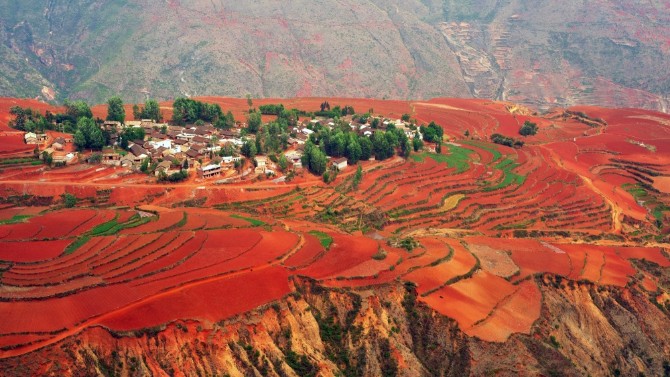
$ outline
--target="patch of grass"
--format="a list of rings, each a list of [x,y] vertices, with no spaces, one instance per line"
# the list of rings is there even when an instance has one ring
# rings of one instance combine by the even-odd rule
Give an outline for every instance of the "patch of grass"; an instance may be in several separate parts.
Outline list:
[[[266,223],[260,220],[239,215],[235,214],[232,214],[231,217],[234,218],[244,220],[250,223],[253,227],[257,227],[261,226],[266,225]]]
[[[453,145],[447,144],[450,154],[439,154],[426,152],[419,154],[410,155],[412,159],[417,162],[423,162],[427,158],[431,158],[437,162],[446,163],[449,167],[457,169],[457,173],[461,173],[469,169],[470,154],[474,152],[469,149]]]
[[[0,221],[0,225],[6,225],[20,223],[32,217],[33,216],[27,215],[14,215],[12,218]]]
[[[461,143],[468,145],[476,146],[478,148],[491,152],[493,155],[493,161],[491,162],[495,162],[501,158],[502,156],[501,152],[499,151],[494,147],[492,145],[474,141],[462,141]]]
[[[317,238],[325,249],[328,250],[333,242],[333,240],[331,236],[323,232],[314,230],[309,232],[309,233]]]
[[[504,175],[503,180],[495,186],[486,187],[483,191],[492,191],[504,188],[512,184],[522,185],[525,182],[526,176],[517,174],[511,171],[520,165],[515,163],[509,159],[505,159],[494,166],[495,169],[502,170]]]
[[[101,235],[107,232],[112,228],[117,225],[118,214],[116,214],[116,216],[111,220],[102,224],[98,225],[92,229],[89,233],[90,234],[94,236]]]
[[[106,223],[101,224],[90,231],[87,235],[98,236],[104,236],[113,235],[124,229],[133,228],[147,223],[157,218],[153,216],[149,217],[142,217],[136,214],[132,216],[129,220],[123,223],[117,223],[118,216]]]
[[[670,212],[670,208],[664,203],[660,201],[653,191],[651,187],[645,187],[646,185],[638,183],[639,184],[632,184],[628,183],[621,185],[623,189],[630,193],[639,204],[644,206],[654,218],[658,228],[662,228],[664,220],[664,212]]]
[[[68,255],[72,253],[88,242],[90,240],[90,236],[83,236],[78,238],[73,242],[66,247],[64,251],[64,255]]]

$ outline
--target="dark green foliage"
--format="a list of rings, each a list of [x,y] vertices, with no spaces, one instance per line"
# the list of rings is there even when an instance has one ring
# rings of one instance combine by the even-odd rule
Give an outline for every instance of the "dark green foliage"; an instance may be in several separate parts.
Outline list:
[[[14,119],[9,122],[9,126],[18,130],[29,132],[43,132],[46,130],[54,129],[54,124],[39,112],[28,108],[22,108],[18,106],[15,106],[10,109],[10,114],[14,116]]]
[[[301,159],[302,165],[308,169],[311,173],[318,175],[322,175],[326,171],[327,163],[327,157],[325,153],[318,147],[314,145],[311,141],[306,141],[304,153]]]
[[[146,119],[150,119],[158,122],[162,120],[162,116],[160,110],[159,104],[156,100],[150,99],[145,102],[144,108],[137,105],[133,105],[133,114],[135,120]]]
[[[353,178],[352,185],[352,189],[356,190],[358,187],[362,179],[363,175],[363,171],[361,166],[360,163],[357,167],[356,173],[355,174]]]
[[[124,149],[127,149],[129,142],[136,140],[144,140],[145,136],[145,130],[141,127],[129,127],[131,128],[126,128],[123,132],[119,137],[119,146]]]
[[[261,114],[266,115],[279,115],[283,110],[284,112],[284,106],[281,104],[266,104],[268,105],[263,105],[259,106],[259,110]]]
[[[410,120],[410,114],[405,113],[405,114],[402,115],[401,119],[406,122],[409,122]]]
[[[313,377],[318,373],[318,368],[316,364],[311,363],[305,355],[301,355],[289,350],[286,354],[285,360],[288,365],[295,371],[298,376]]]
[[[168,182],[172,183],[181,182],[187,179],[188,177],[188,172],[185,170],[181,170],[178,172],[176,172],[169,175],[164,174],[166,173],[161,173],[161,175],[159,175],[158,182]]]
[[[261,117],[261,113],[257,112],[251,112],[248,117],[247,122],[247,132],[256,134],[259,130],[262,122]]]
[[[519,134],[523,136],[535,135],[537,133],[538,129],[537,124],[526,120],[523,125],[519,130]]]
[[[91,118],[83,117],[77,121],[77,130],[74,135],[74,143],[79,150],[88,149],[94,149],[99,150],[106,145],[106,141],[102,131]]]
[[[420,151],[423,147],[423,143],[421,139],[417,137],[415,137],[412,141],[413,150],[416,152]]]
[[[516,140],[513,138],[507,137],[503,135],[499,134],[494,134],[492,135],[491,136],[491,141],[494,143],[507,146],[510,147],[516,148],[520,148],[524,145],[523,141]]]
[[[421,126],[420,129],[423,136],[423,140],[429,142],[437,142],[442,140],[443,134],[443,128],[438,125],[434,122],[432,122],[427,126]]]
[[[256,143],[250,141],[245,139],[240,151],[241,154],[248,158],[252,158],[256,156],[257,152]]]
[[[119,96],[115,96],[111,98],[107,101],[108,109],[108,114],[105,120],[112,121],[117,121],[123,123],[125,122],[125,111],[122,100]]]
[[[204,122],[210,122],[215,123],[222,117],[223,113],[221,107],[217,104],[210,104],[186,98],[179,98],[173,102],[173,113],[172,122],[178,125],[190,124],[200,120]]]
[[[77,199],[74,195],[67,193],[65,193],[61,195],[65,208],[70,208],[74,207],[77,203]]]
[[[231,111],[228,111],[224,116],[214,123],[215,128],[226,129],[230,129],[234,127],[235,125],[235,120],[233,115]]]
[[[92,119],[93,117],[92,111],[87,103],[83,101],[71,101],[68,100],[64,101],[65,113],[56,115],[56,122],[60,123],[68,119],[72,124],[77,123],[78,120],[83,117],[90,118]]]
[[[393,377],[397,376],[398,372],[398,366],[397,362],[391,353],[390,343],[388,339],[382,339],[380,342],[380,366],[383,377]]]

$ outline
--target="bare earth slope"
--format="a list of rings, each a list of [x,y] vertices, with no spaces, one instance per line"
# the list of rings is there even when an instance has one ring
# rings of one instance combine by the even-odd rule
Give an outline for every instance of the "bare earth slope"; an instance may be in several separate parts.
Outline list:
[[[670,83],[664,69],[670,64],[670,13],[665,2],[655,0],[642,4],[620,1],[563,2],[518,0],[426,1],[375,0],[368,2],[350,1],[262,1],[248,2],[217,0],[169,1],[147,0],[80,0],[69,2],[0,1],[0,95],[39,97],[46,99],[73,97],[100,102],[119,92],[129,102],[149,96],[165,99],[188,95],[215,95],[268,97],[331,96],[418,99],[446,96],[506,99],[543,108],[557,105],[592,104],[615,107],[639,107],[667,111],[667,95]]]

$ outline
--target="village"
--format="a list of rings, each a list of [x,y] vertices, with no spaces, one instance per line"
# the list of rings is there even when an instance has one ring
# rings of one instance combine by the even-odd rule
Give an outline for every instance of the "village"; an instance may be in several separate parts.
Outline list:
[[[284,165],[278,163],[280,158],[275,153],[259,154],[245,158],[241,151],[245,143],[255,143],[256,135],[245,132],[246,122],[235,122],[235,126],[228,129],[217,128],[210,123],[179,126],[150,119],[120,121],[104,121],[99,124],[100,129],[109,135],[109,143],[100,152],[87,149],[78,151],[72,134],[48,130],[44,133],[28,132],[24,134],[25,143],[35,145],[35,155],[53,167],[68,166],[84,163],[124,168],[128,173],[139,172],[153,175],[160,181],[178,182],[187,179],[197,182],[209,181],[218,184],[252,180],[272,179],[280,183],[298,174],[303,174],[303,158],[305,145],[316,130],[325,129],[331,130],[348,126],[352,133],[369,138],[378,130],[384,130],[391,127],[402,131],[409,140],[421,136],[420,130],[407,120],[366,117],[364,123],[356,116],[349,115],[339,118],[314,117],[297,120],[295,126],[290,128],[286,147],[282,150]],[[342,171],[348,168],[348,159],[344,157],[328,157],[328,169],[332,171]],[[129,134],[145,135],[142,139],[127,140],[127,148],[122,148],[120,137],[129,130],[140,131]],[[368,159],[375,160],[374,154]]]

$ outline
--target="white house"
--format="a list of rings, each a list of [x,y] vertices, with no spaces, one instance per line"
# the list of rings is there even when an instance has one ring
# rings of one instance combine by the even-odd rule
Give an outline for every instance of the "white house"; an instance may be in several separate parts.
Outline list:
[[[332,164],[340,171],[346,169],[347,165],[347,158],[343,157],[339,158],[337,158],[332,160]]]

